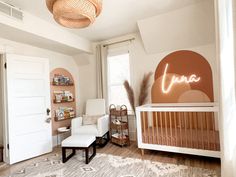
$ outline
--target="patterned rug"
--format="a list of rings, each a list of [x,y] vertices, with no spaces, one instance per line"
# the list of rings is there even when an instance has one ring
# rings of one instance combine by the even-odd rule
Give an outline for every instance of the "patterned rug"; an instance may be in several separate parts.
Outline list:
[[[70,159],[67,163],[63,164],[61,161],[61,156],[58,154],[52,154],[45,158],[40,158],[35,162],[23,168],[18,171],[12,172],[9,177],[219,177],[216,171],[205,169],[191,167],[180,165],[176,165],[164,163],[154,162],[147,160],[136,159],[110,155],[104,154],[97,154],[93,160],[87,165],[85,164],[84,159],[84,154],[78,154]]]

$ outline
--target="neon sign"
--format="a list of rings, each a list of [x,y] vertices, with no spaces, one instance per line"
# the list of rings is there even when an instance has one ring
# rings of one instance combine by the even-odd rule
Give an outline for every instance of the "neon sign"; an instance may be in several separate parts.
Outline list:
[[[196,76],[198,75],[193,74],[188,77],[183,75],[180,77],[176,76],[172,76],[171,80],[168,86],[166,88],[166,77],[169,65],[168,62],[165,67],[165,68],[162,80],[162,92],[166,94],[170,92],[171,88],[176,84],[186,83],[186,84],[190,83],[199,82],[201,78],[199,77]]]

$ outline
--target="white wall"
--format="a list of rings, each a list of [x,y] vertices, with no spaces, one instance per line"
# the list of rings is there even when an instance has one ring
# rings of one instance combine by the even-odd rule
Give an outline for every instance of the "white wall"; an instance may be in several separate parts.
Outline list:
[[[80,113],[84,113],[85,111],[85,104],[86,100],[92,98],[96,98],[96,63],[95,56],[91,54],[79,54],[81,55],[74,56],[75,62],[77,63],[78,67],[78,74],[80,77],[80,82],[79,86],[80,96],[79,100],[81,104],[80,105],[79,109]]]
[[[186,48],[204,45],[210,43],[214,43],[215,39],[214,0],[204,0],[189,6],[165,13],[152,17],[138,21],[139,28],[147,53],[151,54],[174,50],[182,48]]]
[[[236,18],[232,19],[232,6],[235,14],[236,5],[235,0],[219,0],[216,3],[218,7],[218,20],[219,38],[217,41],[219,52],[218,50],[220,65],[220,74],[221,78],[220,89],[220,103],[221,101],[220,112],[221,140],[221,144],[222,156],[221,160],[222,168],[221,172],[223,177],[236,177],[236,141],[235,137],[236,133],[236,62],[236,52],[235,48],[234,43],[236,44],[236,40],[234,41],[236,30],[233,31],[233,22],[235,23]],[[234,1],[234,5],[231,4]]]

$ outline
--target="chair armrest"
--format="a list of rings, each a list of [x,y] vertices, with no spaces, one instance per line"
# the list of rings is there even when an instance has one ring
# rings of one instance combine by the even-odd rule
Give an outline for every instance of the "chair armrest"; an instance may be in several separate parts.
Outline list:
[[[82,117],[78,117],[73,119],[72,118],[71,127],[71,131],[72,135],[75,134],[77,128],[78,129],[81,125],[82,127]]]
[[[98,133],[100,137],[102,136],[109,131],[109,115],[104,115],[106,116],[103,116],[97,120],[97,123]]]

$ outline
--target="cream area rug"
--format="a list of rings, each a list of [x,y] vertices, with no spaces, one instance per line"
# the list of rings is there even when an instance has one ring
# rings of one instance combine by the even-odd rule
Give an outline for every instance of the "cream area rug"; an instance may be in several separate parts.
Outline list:
[[[104,154],[97,154],[93,160],[87,165],[85,164],[83,154],[80,153],[70,159],[67,163],[63,164],[61,161],[61,155],[57,154],[52,154],[47,157],[42,158],[17,171],[12,172],[8,177],[217,177],[219,176],[216,171],[204,169],[185,166],[181,165],[177,165],[164,163],[154,162],[147,160],[136,159],[110,155]]]

